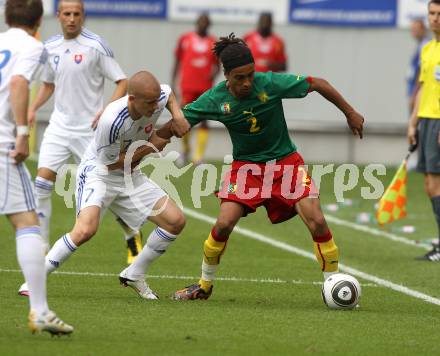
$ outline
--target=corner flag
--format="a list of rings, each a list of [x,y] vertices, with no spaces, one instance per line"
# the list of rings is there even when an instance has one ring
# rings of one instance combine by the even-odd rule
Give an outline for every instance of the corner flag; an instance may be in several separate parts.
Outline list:
[[[409,146],[407,155],[396,172],[390,184],[379,201],[379,206],[377,210],[376,217],[379,224],[382,225],[397,220],[406,216],[407,189],[407,168],[406,168],[408,157],[417,149],[417,143]]]
[[[406,216],[406,210],[407,194],[406,190],[407,178],[407,171],[406,166],[407,160],[405,159],[401,164],[385,192],[379,201],[379,206],[376,215],[378,223],[381,225],[397,220]]]

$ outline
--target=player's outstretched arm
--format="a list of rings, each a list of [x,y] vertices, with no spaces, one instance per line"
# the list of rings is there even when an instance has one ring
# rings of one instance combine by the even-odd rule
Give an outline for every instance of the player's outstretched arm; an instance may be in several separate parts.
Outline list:
[[[132,170],[137,166],[144,157],[152,153],[161,152],[170,141],[169,139],[160,138],[154,130],[149,140],[149,144],[140,147],[135,150],[131,157],[130,164]],[[123,152],[119,154],[118,161],[114,163],[107,166],[109,170],[124,169],[125,160],[128,152]]]
[[[29,107],[28,114],[28,124],[32,127],[35,123],[36,117],[36,113],[39,108],[47,102],[52,95],[55,89],[55,85],[53,83],[43,82],[39,89],[36,97]]]
[[[126,79],[122,79],[120,80],[115,82],[116,86],[111,98],[110,97],[110,102],[112,102],[126,95],[127,94],[128,80]]]
[[[423,83],[420,83],[420,85],[415,97],[414,107],[413,108],[409,122],[407,131],[408,143],[411,145],[416,145],[417,143],[417,128],[419,119],[418,114],[420,100],[422,89],[423,91]]]
[[[14,151],[11,152],[11,157],[18,163],[23,161],[29,156],[28,129],[27,113],[29,96],[29,83],[27,79],[19,74],[12,77],[10,84],[10,98],[11,108],[17,127],[17,133],[15,147]],[[26,131],[28,132],[21,132]]]
[[[171,92],[168,99],[166,107],[171,114],[172,115],[171,126],[170,128],[173,135],[177,137],[182,137],[190,130],[190,126],[188,122],[185,118],[176,97],[173,92]],[[163,138],[168,138],[167,136]],[[161,137],[164,137],[162,136],[158,135]]]
[[[348,125],[354,135],[358,135],[362,140],[363,134],[363,126],[364,120],[363,116],[356,111],[345,99],[330,83],[325,80],[321,78],[317,78],[313,77],[311,84],[310,91],[316,91],[325,98],[332,103],[342,111],[346,117]]]

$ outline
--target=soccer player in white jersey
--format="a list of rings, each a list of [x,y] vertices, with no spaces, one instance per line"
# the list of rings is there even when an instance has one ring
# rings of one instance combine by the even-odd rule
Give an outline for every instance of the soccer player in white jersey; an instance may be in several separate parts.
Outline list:
[[[29,84],[38,74],[39,69],[47,59],[47,53],[42,44],[33,38],[41,22],[43,7],[41,0],[7,0],[5,6],[5,18],[9,28],[6,32],[0,33],[0,187],[0,214],[6,216],[16,231],[16,238],[17,258],[30,290],[30,303],[29,326],[32,332],[48,331],[53,334],[68,334],[73,332],[73,327],[63,322],[48,307],[46,295],[46,275],[44,265],[45,245],[40,233],[38,218],[35,211],[35,205],[32,185],[29,173],[24,162],[29,153],[29,145],[28,140],[29,132],[27,116],[29,93]]]
[[[37,176],[35,182],[37,201],[37,212],[40,219],[42,234],[47,242],[47,251],[49,247],[49,230],[51,214],[51,196],[57,172],[72,157],[79,163],[85,150],[94,134],[92,128],[103,109],[104,82],[106,78],[117,84],[110,101],[118,99],[126,94],[127,82],[125,75],[114,58],[112,51],[102,38],[84,28],[84,9],[82,0],[60,0],[58,6],[57,16],[62,29],[62,34],[52,37],[44,43],[49,55],[49,59],[42,76],[43,84],[35,100],[30,107],[29,116],[31,125],[35,120],[35,112],[55,93],[54,110],[52,114],[40,148]],[[130,230],[122,220],[118,219],[124,230],[128,248],[128,257],[127,262],[131,263],[141,247],[141,241],[140,232]],[[25,286],[21,290],[25,295]]]
[[[152,74],[142,70],[129,79],[128,95],[109,104],[102,114],[93,138],[78,168],[77,177],[77,219],[72,231],[62,236],[53,246],[46,256],[46,271],[50,273],[60,266],[80,246],[96,234],[101,217],[108,208],[117,214],[133,229],[139,229],[147,219],[157,226],[151,233],[144,247],[131,265],[121,272],[119,279],[123,285],[132,287],[143,299],[158,299],[157,295],[151,290],[145,281],[145,273],[150,264],[163,254],[181,231],[186,223],[181,209],[166,194],[163,190],[142,173],[138,166],[141,159],[147,155],[162,150],[170,140],[160,137],[161,128],[156,132],[154,128],[157,120],[166,107],[171,114],[173,119],[163,128],[170,124],[173,134],[181,138],[189,129],[189,124],[183,116],[175,96],[168,85],[160,85]],[[131,145],[140,145],[134,152],[133,157],[127,156],[130,165],[128,171],[124,169],[124,161]]]

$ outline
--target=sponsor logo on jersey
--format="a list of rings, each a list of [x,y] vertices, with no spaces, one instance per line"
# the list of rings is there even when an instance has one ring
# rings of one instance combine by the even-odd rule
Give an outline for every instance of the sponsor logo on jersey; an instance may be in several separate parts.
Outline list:
[[[258,94],[258,98],[262,103],[266,103],[269,99],[269,97],[267,93],[263,91],[264,92],[262,92]]]
[[[230,109],[230,104],[228,103],[222,103],[220,107],[221,110],[223,114],[230,114],[231,110]]]
[[[75,53],[74,58],[75,63],[79,64],[81,63],[83,59],[83,55],[81,54],[76,54]]]

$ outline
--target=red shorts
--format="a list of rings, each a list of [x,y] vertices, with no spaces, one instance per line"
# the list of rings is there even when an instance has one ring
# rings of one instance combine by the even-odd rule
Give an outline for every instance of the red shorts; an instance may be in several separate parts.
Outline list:
[[[239,203],[246,207],[245,215],[255,212],[258,207],[263,206],[266,208],[268,216],[272,223],[279,223],[289,219],[297,214],[295,204],[300,200],[309,196],[318,197],[319,194],[305,168],[303,159],[299,153],[295,152],[277,161],[262,163],[257,163],[245,161],[233,161],[231,169],[226,175],[221,189],[217,194],[222,203],[226,201],[231,201]]]

